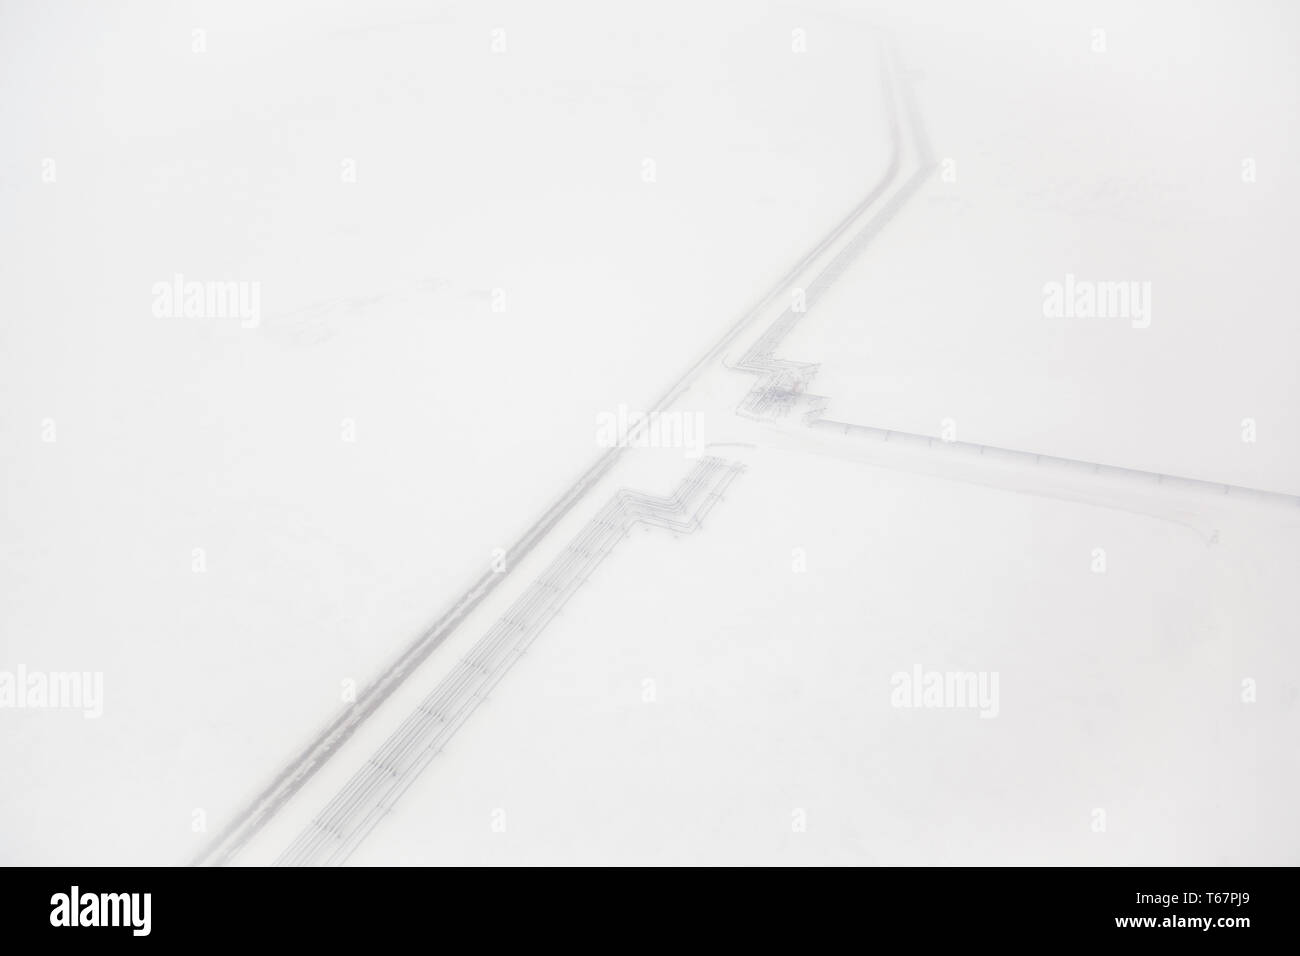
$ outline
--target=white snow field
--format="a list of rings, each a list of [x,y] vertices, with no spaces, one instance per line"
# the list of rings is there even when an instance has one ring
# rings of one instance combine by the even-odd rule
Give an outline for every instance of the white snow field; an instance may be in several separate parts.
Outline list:
[[[1020,27],[945,10],[944,23],[924,25],[900,16],[899,41],[920,73],[918,93],[940,167],[923,197],[873,245],[870,261],[837,284],[827,301],[795,332],[782,355],[823,364],[814,390],[831,397],[828,418],[937,436],[948,418],[960,440],[1290,493],[1300,493],[1300,402],[1293,282],[1300,181],[1284,172],[1300,144],[1295,114],[1300,15],[1288,5],[1167,4],[1089,4],[1089,27],[1025,3]],[[1046,318],[1044,285],[1065,282],[1068,274],[1078,282],[1145,283],[1150,306],[1142,316]],[[1105,28],[1105,53],[1091,52],[1092,27]],[[1256,441],[1242,441],[1245,419],[1253,420]],[[1255,181],[1242,180],[1247,160],[1254,164]],[[1023,43],[1027,24],[1037,42]]]
[[[755,4],[657,6],[653,26],[586,4],[549,14],[530,6],[368,4],[323,11],[318,5],[211,4],[192,14],[161,3],[62,11],[32,3],[3,10],[3,272],[5,315],[0,331],[0,471],[5,505],[0,543],[0,628],[5,666],[104,672],[105,716],[98,721],[39,711],[2,711],[4,763],[22,784],[0,791],[0,858],[12,862],[141,863],[185,860],[206,836],[190,827],[197,808],[214,831],[340,708],[342,681],[365,681],[434,618],[594,457],[597,413],[645,406],[864,192],[886,162],[875,37],[865,28],[813,10],[800,23],[818,36],[819,57],[792,58],[789,20]],[[260,281],[262,320],[156,318],[151,288],[178,273],[192,280]],[[206,29],[206,53],[191,53],[192,28]],[[507,53],[492,53],[495,28],[506,29]],[[41,182],[43,158],[55,159],[56,182]],[[355,161],[356,183],[341,181],[346,159]]]
[[[1204,525],[898,472],[828,456],[774,452],[753,456],[698,535],[676,538],[651,530],[629,538],[540,637],[350,861],[365,864],[1073,864],[1224,864],[1292,862],[1300,833],[1294,818],[1296,670],[1300,662],[1290,623],[1299,611],[1300,519],[1288,512],[1280,529],[1276,511],[1219,513]],[[891,675],[924,669],[998,672],[1000,706],[994,720],[973,711],[893,708]],[[1241,704],[1242,678],[1258,680],[1259,703]],[[1101,545],[1109,557],[1105,574],[1091,571],[1092,549]],[[792,573],[795,547],[806,553],[807,572]],[[1105,832],[1092,831],[1096,809],[1105,811]]]
[[[1300,502],[1300,391],[1289,275],[1300,194],[1283,169],[1295,150],[1300,15],[1283,4],[1093,4],[1085,15],[1028,3],[666,3],[637,12],[594,3],[106,4],[74,13],[31,1],[0,8],[0,483],[0,669],[103,672],[103,714],[0,707],[0,863],[349,862],[353,864],[1249,864],[1297,862]],[[430,700],[536,595],[618,492],[666,497],[705,459],[737,470],[695,529],[686,508],[630,527],[527,643],[494,659],[455,733],[402,764],[401,790],[370,792],[337,847],[313,830]],[[775,361],[816,364],[790,414],[736,414],[747,394],[785,395],[784,385],[739,370],[790,301],[782,279],[880,182],[901,200],[870,242],[775,346]],[[248,820],[251,800],[497,560],[509,573],[322,765],[214,861],[213,837]],[[704,355],[699,375],[670,407],[703,427],[700,444],[625,453],[526,555],[503,554],[602,455],[597,416],[649,407]],[[1045,316],[1044,286],[1067,279],[1149,284],[1150,315]],[[158,316],[155,285],[185,281],[257,283],[258,316]],[[895,677],[918,670],[996,675],[996,699],[986,708],[899,706]],[[984,445],[1130,469],[1090,473],[977,452]],[[948,422],[960,442],[880,441],[832,422],[938,438]],[[905,91],[903,163],[895,169],[891,117]],[[756,321],[723,349],[709,351],[747,313]]]

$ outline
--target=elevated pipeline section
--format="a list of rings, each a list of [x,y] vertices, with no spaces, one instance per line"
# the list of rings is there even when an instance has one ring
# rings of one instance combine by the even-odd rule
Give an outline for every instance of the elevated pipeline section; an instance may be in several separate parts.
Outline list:
[[[668,498],[654,497],[637,491],[619,490],[492,627],[276,860],[278,866],[329,866],[342,864],[401,797],[541,632],[621,540],[640,524],[684,534],[694,533],[743,466],[713,456],[702,458]]]

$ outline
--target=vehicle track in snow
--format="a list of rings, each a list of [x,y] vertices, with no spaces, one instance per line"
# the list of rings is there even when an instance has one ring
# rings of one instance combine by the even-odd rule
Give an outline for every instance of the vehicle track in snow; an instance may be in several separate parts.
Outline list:
[[[702,458],[668,499],[628,490],[618,491],[386,741],[275,861],[278,866],[341,865],[396,803],[530,645],[614,548],[639,524],[690,535],[701,527],[702,520],[744,466],[711,456]]]
[[[489,568],[424,631],[409,643],[374,681],[358,692],[357,699],[332,719],[304,747],[192,860],[190,865],[223,865],[229,862],[392,695],[462,623],[550,533],[560,521],[600,483],[654,418],[669,408],[706,371],[714,367],[728,347],[753,326],[807,274],[816,272],[827,257],[858,229],[869,227],[880,197],[896,182],[900,166],[897,123],[890,123],[892,160],[878,182],[832,229],[693,362],[630,429],[621,442],[603,452],[507,550],[510,560],[504,573]],[[908,80],[898,71],[892,52],[882,43],[881,82],[890,111],[897,86],[906,87]]]

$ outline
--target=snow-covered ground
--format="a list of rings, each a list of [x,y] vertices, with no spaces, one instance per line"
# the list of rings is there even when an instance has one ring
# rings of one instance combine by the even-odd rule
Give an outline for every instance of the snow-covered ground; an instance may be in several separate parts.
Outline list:
[[[15,862],[149,862],[182,860],[197,847],[191,812],[201,808],[214,829],[340,707],[343,680],[364,681],[423,628],[594,456],[597,413],[647,407],[696,355],[866,190],[886,161],[875,41],[865,28],[814,11],[797,24],[813,32],[819,56],[792,57],[789,19],[753,4],[657,6],[652,26],[586,4],[548,15],[530,6],[371,4],[327,12],[312,4],[265,6],[214,4],[192,14],[162,4],[63,12],[33,3],[4,10],[4,123],[0,431],[4,509],[0,548],[0,628],[6,665],[105,672],[105,717],[97,723],[44,712],[1,712],[6,763],[25,784],[0,794],[0,856]],[[153,283],[185,278],[260,282],[262,321],[253,329],[233,319],[160,319],[151,314]],[[205,29],[206,53],[192,53],[192,29]],[[506,53],[493,54],[494,29],[505,29]],[[41,181],[44,158],[54,159],[55,181]]]
[[[1218,539],[1168,519],[877,468],[829,456],[774,451],[752,456],[701,534],[676,538],[653,530],[631,536],[506,676],[495,692],[352,859],[356,863],[1103,864],[1286,863],[1300,839],[1291,800],[1299,762],[1294,742],[1300,654],[1289,637],[1300,603],[1292,583],[1300,572],[1300,515],[1235,510],[1213,514]],[[896,709],[890,677],[920,664],[926,669],[999,673],[998,711]],[[1241,681],[1256,679],[1260,701],[1244,706]],[[1092,550],[1107,551],[1106,572],[1092,571]],[[1105,832],[1092,830],[1097,809],[1105,811]]]
[[[0,862],[170,863],[187,861],[363,686],[474,580],[598,455],[596,415],[649,405],[882,177],[890,156],[877,27],[887,26],[941,165],[776,353],[821,366],[811,386],[833,420],[937,435],[950,417],[961,440],[1300,494],[1295,331],[1284,271],[1295,258],[1296,187],[1281,171],[1296,147],[1297,14],[1285,7],[1098,6],[1084,18],[1037,5],[735,3],[657,5],[641,17],[597,4],[107,5],[75,13],[30,2],[0,9],[0,440],[0,667],[104,672],[104,715],[0,709]],[[731,413],[754,380],[717,364],[675,407],[703,417],[709,449],[748,466],[696,535],[640,528],[618,547],[354,856],[354,862],[1242,863],[1295,862],[1296,596],[1300,510],[950,460]],[[690,466],[679,450],[631,452],[270,824],[238,862],[269,863],[619,487],[667,494]],[[890,677],[915,667],[1000,674],[998,716],[892,707]],[[1151,282],[1151,323],[1045,318],[1042,286],[1065,279]],[[174,276],[260,283],[261,320],[156,317],[151,289]]]
[[[1294,93],[1300,73],[1300,16],[1288,5],[1088,4],[1087,19],[1066,17],[1039,4],[1018,4],[1016,16],[985,16],[985,4],[927,21],[924,8],[899,19],[899,41],[920,74],[916,90],[940,166],[928,189],[873,246],[869,262],[845,278],[787,344],[784,357],[823,363],[814,390],[832,398],[826,414],[832,419],[939,436],[947,418],[960,440],[1300,494],[1300,378],[1295,371],[1298,338],[1292,296],[1300,183],[1285,171],[1300,148]],[[1149,283],[1149,314],[1110,318],[1045,317],[1043,287],[1069,276],[1080,282]],[[1104,30],[1104,52],[1093,52],[1093,29]],[[1252,419],[1255,441],[1242,441],[1244,420]]]

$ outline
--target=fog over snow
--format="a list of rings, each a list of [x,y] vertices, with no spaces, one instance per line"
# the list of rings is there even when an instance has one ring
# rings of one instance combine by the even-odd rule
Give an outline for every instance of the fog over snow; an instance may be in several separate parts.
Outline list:
[[[676,2],[633,7],[581,2],[244,2],[52,4],[23,0],[0,7],[0,763],[0,862],[12,864],[1294,864],[1300,716],[1300,385],[1295,300],[1300,13],[1287,3]]]

